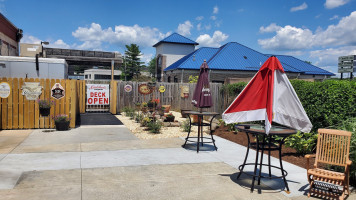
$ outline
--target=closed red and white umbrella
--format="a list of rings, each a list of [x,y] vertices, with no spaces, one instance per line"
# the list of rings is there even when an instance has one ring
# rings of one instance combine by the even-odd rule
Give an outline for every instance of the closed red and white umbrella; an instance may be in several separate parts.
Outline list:
[[[247,122],[252,121],[265,120],[265,129],[267,135],[270,130],[272,121],[304,132],[310,132],[312,125],[299,99],[287,77],[280,62],[276,57],[272,56],[264,63],[260,69],[243,90],[232,103],[224,112],[222,116],[223,120],[227,123]]]

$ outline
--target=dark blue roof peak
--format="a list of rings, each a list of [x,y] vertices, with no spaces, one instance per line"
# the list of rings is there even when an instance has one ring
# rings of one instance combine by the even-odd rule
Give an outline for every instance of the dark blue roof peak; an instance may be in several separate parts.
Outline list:
[[[171,43],[180,44],[184,44],[199,45],[198,43],[188,38],[177,33],[174,33],[172,34],[160,41],[154,45],[153,46],[153,47],[157,47],[159,44],[164,43]]]

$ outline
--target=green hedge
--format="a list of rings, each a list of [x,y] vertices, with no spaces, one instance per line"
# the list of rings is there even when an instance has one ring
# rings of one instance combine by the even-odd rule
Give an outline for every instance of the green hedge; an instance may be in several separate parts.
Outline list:
[[[316,132],[317,128],[324,128],[338,125],[343,121],[353,116],[356,116],[356,81],[342,80],[328,80],[321,82],[311,82],[300,80],[290,80],[307,114],[313,125],[312,132]],[[233,84],[224,85],[224,91],[228,93],[231,96],[237,96],[243,89],[246,85],[246,83],[237,83]]]

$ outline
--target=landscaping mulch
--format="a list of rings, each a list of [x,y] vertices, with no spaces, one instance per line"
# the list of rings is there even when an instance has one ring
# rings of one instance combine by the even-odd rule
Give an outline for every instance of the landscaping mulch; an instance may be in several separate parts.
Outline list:
[[[222,125],[214,131],[214,135],[216,135],[223,138],[236,143],[247,147],[248,142],[246,134],[241,132],[229,131],[227,126]],[[306,160],[303,155],[297,154],[295,150],[292,148],[287,147],[283,145],[282,150],[282,160],[296,165],[301,167],[306,168]],[[278,151],[271,151],[271,156],[278,158]],[[309,165],[311,169],[314,163],[314,158],[311,158]],[[266,151],[265,154],[267,154]]]

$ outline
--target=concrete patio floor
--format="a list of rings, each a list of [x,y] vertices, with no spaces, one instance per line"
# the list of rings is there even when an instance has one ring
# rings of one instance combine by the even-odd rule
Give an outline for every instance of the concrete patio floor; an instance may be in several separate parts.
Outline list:
[[[211,146],[207,145],[198,155],[193,144],[185,149],[181,147],[184,142],[182,138],[157,139],[153,140],[138,140],[123,124],[115,126],[83,126],[63,132],[39,129],[33,130],[24,130],[0,131],[0,199],[47,199],[59,200],[126,199],[284,199],[308,199],[305,194],[307,190],[306,170],[284,161],[284,166],[289,173],[287,177],[291,193],[287,194],[284,190],[283,180],[262,180],[262,184],[256,187],[254,192],[250,194],[251,177],[243,176],[237,181],[237,168],[242,162],[247,148],[215,136],[218,151],[213,151]],[[356,195],[352,194],[348,199],[356,199]],[[277,163],[278,159],[272,159],[272,163]],[[253,158],[253,150],[249,158]],[[248,172],[253,169],[247,168]]]

